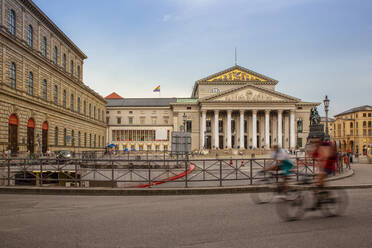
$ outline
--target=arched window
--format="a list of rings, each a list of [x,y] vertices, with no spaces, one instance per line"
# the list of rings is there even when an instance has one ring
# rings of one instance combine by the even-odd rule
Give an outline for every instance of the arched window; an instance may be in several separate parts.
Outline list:
[[[93,135],[89,134],[89,147],[92,147],[92,136]]]
[[[64,129],[63,137],[64,141],[64,146],[68,145],[67,144],[67,131],[65,127]]]
[[[28,77],[28,93],[29,95],[33,95],[33,73],[31,72],[29,72]]]
[[[31,25],[28,25],[28,37],[27,35],[28,39],[28,44],[31,48],[33,45],[33,29]]]
[[[58,134],[59,136],[58,131],[58,127],[55,127],[55,131],[54,136],[55,146],[58,146]]]
[[[87,135],[88,134],[84,133],[84,147],[88,146],[87,145]]]
[[[72,59],[70,62],[70,72],[73,77],[74,68],[74,64]]]
[[[353,122],[350,122],[350,128],[353,128]]]
[[[80,97],[78,97],[77,100],[77,112],[80,113],[80,105],[81,105],[80,101]]]
[[[13,36],[14,35],[16,34],[16,16],[14,10],[11,9],[9,13],[9,18],[10,32]]]
[[[366,128],[367,126],[367,122],[365,121],[363,121],[363,128]]]
[[[83,114],[86,115],[86,102],[84,99],[83,106]]]
[[[98,136],[98,147],[100,147],[100,144],[101,138],[102,137]]]
[[[78,147],[82,146],[81,145],[81,133],[82,132],[78,131]]]
[[[42,54],[43,56],[47,56],[47,38],[44,36],[43,35],[42,42]]]
[[[74,111],[74,96],[75,95],[71,94],[70,99],[70,107],[71,111]]]
[[[89,104],[89,117],[91,117],[91,113],[92,107],[91,109],[91,104]]]
[[[77,78],[80,79],[80,67],[78,64],[77,69]]]
[[[94,136],[94,149],[96,146],[96,133]]]
[[[101,113],[99,108],[98,111],[98,120],[100,120],[100,113]]]
[[[103,122],[104,120],[104,111],[102,109],[102,113],[101,118]]]
[[[66,72],[66,54],[63,54],[63,58],[62,65],[65,72]]]
[[[58,105],[58,86],[56,85],[54,85],[54,94],[53,92],[54,96],[53,94],[54,103],[57,105]]]
[[[14,89],[16,88],[16,67],[14,62],[11,62],[10,67],[10,87]]]
[[[42,89],[42,96],[44,100],[47,100],[47,80],[45,79],[43,80]]]
[[[72,136],[71,141],[71,146],[74,147],[75,145],[74,134],[74,130],[72,130],[71,133],[71,138]]]
[[[297,131],[298,133],[302,133],[303,131],[303,123],[302,119],[299,119],[297,122]]]
[[[67,107],[66,104],[66,96],[67,98],[66,94],[66,90],[63,90],[63,107],[66,108]]]
[[[53,60],[54,64],[57,64],[58,62],[58,49],[55,45],[54,47],[53,54]]]
[[[96,106],[94,106],[94,113],[93,114],[95,120],[96,118]]]

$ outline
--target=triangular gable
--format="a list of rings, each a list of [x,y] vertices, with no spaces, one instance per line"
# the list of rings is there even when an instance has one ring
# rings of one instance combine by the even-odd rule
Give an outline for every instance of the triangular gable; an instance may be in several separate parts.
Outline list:
[[[236,65],[220,72],[214,74],[199,80],[196,82],[230,82],[228,81],[243,82],[248,81],[255,82],[276,82],[278,81],[268,77],[250,70],[246,68]]]
[[[282,101],[287,101],[296,102],[300,101],[300,99],[278,92],[252,85],[246,85],[241,87],[225,91],[219,94],[207,97],[199,100],[206,102],[234,102],[232,101],[246,102],[244,101],[250,102],[255,101],[253,102],[271,101],[275,102]]]

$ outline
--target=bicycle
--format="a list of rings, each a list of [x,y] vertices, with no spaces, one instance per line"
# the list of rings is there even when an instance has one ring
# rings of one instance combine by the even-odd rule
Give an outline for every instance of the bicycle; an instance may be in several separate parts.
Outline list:
[[[256,178],[256,183],[258,186],[262,186],[262,188],[258,187],[257,192],[250,195],[254,203],[259,204],[264,204],[269,203],[273,200],[276,195],[285,195],[292,192],[296,190],[292,188],[288,188],[288,190],[284,190],[282,182],[285,175],[283,171],[268,171],[262,170],[257,173],[258,178]],[[287,182],[289,179],[287,175]]]
[[[283,198],[278,201],[276,205],[277,213],[283,220],[288,221],[292,221],[297,220],[302,218],[306,212],[320,210],[325,217],[330,217],[342,215],[346,209],[348,202],[348,197],[346,191],[340,189],[338,190],[329,190],[322,188],[319,192],[316,187],[315,189],[306,190],[300,191],[295,191],[295,193],[288,197]],[[310,181],[307,175],[304,180],[303,178],[300,184],[304,185],[308,185],[313,183],[311,179]]]

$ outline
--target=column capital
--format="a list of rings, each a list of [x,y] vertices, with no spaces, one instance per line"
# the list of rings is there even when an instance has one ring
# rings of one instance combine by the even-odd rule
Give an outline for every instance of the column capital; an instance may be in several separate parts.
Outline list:
[[[255,109],[250,111],[252,111],[252,114],[257,114],[257,110]]]
[[[279,109],[277,110],[278,114],[283,114],[284,110],[283,109]]]
[[[202,115],[203,114],[206,114],[207,112],[207,110],[203,110],[205,109],[201,110]]]
[[[231,115],[232,111],[231,109],[227,109],[226,111],[229,115],[230,113]]]
[[[217,115],[219,114],[220,110],[214,110],[214,114]]]
[[[289,110],[291,114],[294,114],[295,112],[295,110],[293,109],[291,109]]]
[[[265,114],[270,114],[271,110],[272,109],[265,109],[264,112],[265,110]]]
[[[240,114],[243,114],[244,116],[245,110],[239,110]]]

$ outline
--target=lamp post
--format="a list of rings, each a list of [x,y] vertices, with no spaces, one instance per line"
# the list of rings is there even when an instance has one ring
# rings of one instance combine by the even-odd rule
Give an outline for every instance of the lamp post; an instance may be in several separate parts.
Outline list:
[[[330,136],[329,138],[328,123],[328,116],[329,104],[330,100],[329,100],[327,95],[326,95],[324,100],[323,100],[325,112],[326,114],[326,140],[329,140]]]

